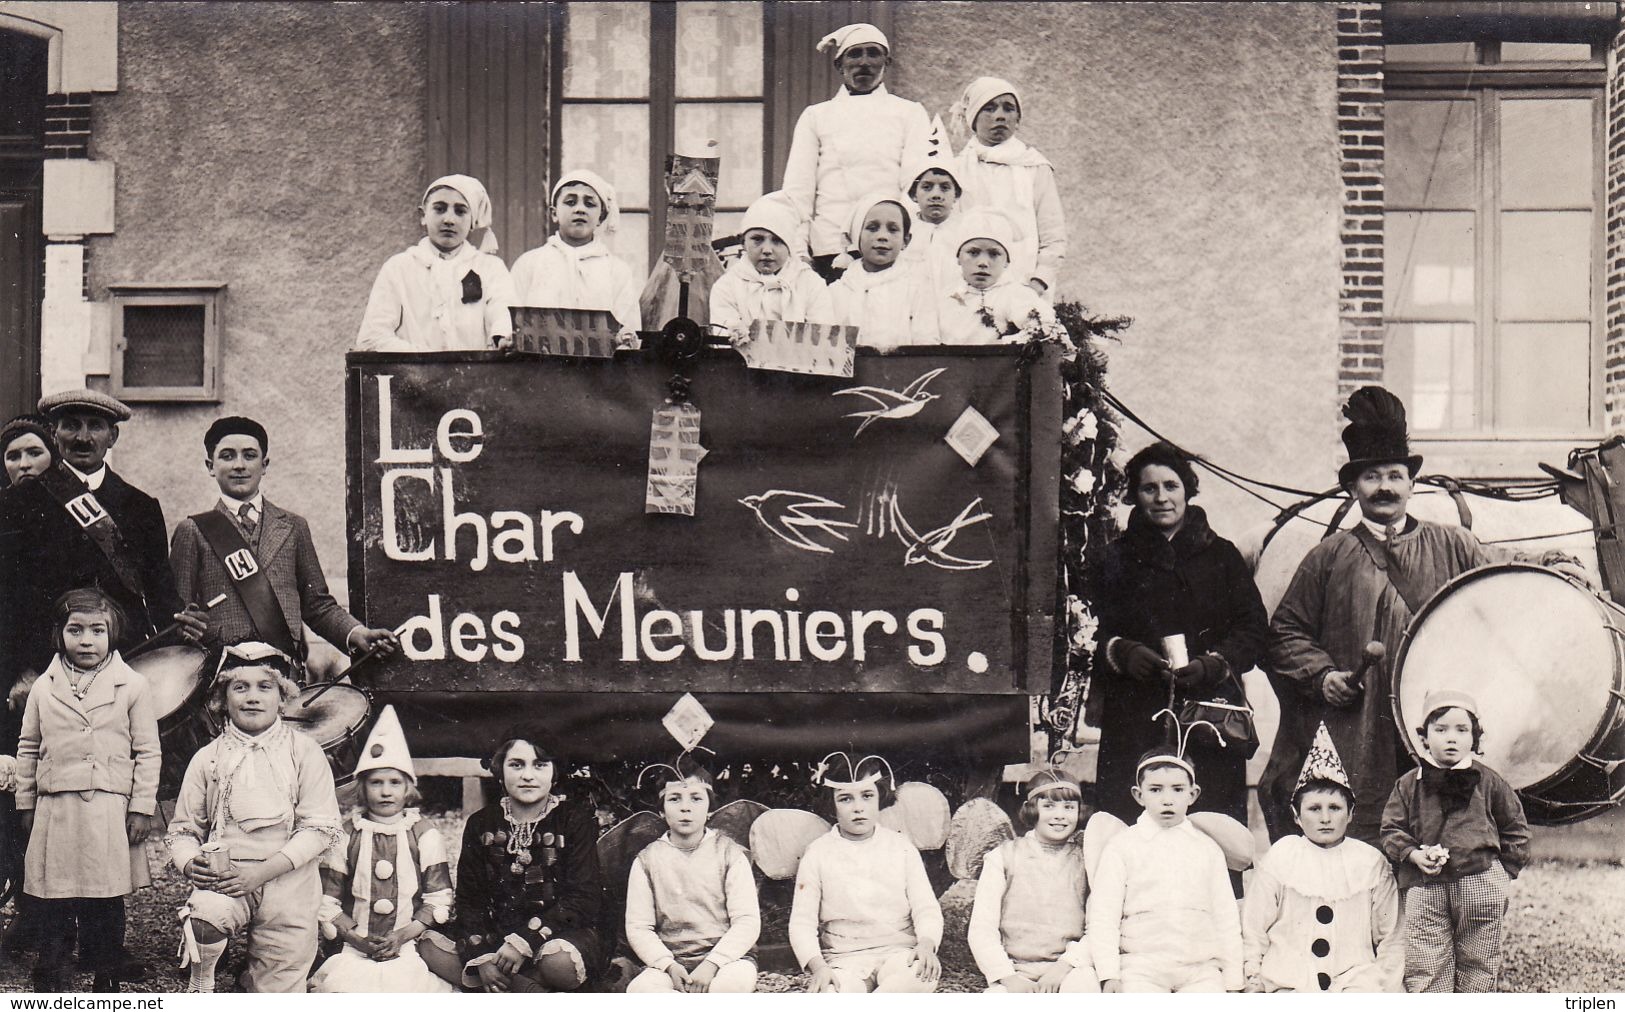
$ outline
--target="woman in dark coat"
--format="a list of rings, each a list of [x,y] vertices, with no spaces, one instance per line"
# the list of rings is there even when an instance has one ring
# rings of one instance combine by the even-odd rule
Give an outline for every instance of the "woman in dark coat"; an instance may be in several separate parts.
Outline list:
[[[1244,702],[1239,677],[1262,657],[1268,634],[1267,615],[1249,569],[1234,544],[1211,531],[1202,508],[1187,504],[1198,490],[1197,478],[1186,457],[1173,445],[1161,441],[1140,451],[1128,462],[1126,500],[1133,505],[1125,535],[1108,547],[1092,582],[1099,619],[1092,691],[1101,695],[1101,737],[1097,775],[1097,806],[1131,824],[1142,811],[1131,795],[1138,759],[1148,748],[1173,744],[1170,721],[1151,719],[1161,709],[1194,699]],[[1202,794],[1192,809],[1219,812],[1247,822],[1247,791],[1244,756],[1217,746],[1214,735],[1203,727],[1192,736],[1187,755],[1196,766]],[[1173,669],[1162,654],[1164,636],[1184,635],[1189,663]]]

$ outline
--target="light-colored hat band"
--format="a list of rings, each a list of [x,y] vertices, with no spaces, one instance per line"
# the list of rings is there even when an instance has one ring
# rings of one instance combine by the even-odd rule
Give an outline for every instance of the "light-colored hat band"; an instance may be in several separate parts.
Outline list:
[[[1038,786],[1031,787],[1026,791],[1029,799],[1044,793],[1063,788],[1078,790],[1078,785],[1070,781],[1057,779]]]
[[[1186,771],[1194,781],[1195,771],[1191,763],[1179,756],[1171,754],[1159,754],[1144,758],[1136,766],[1136,779],[1148,766],[1159,765],[1173,765]]]
[[[834,790],[855,790],[876,784],[882,775],[878,770],[868,776],[856,781],[837,781],[827,779],[823,781],[823,786]]]

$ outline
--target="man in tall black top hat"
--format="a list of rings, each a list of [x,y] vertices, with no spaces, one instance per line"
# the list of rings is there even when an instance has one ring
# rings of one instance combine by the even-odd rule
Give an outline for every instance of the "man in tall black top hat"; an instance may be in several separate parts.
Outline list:
[[[1293,831],[1289,797],[1317,727],[1323,720],[1351,776],[1356,800],[1349,836],[1377,845],[1382,808],[1398,774],[1412,765],[1390,715],[1390,663],[1363,663],[1366,644],[1380,641],[1391,661],[1413,615],[1448,581],[1470,569],[1519,557],[1483,544],[1466,528],[1432,523],[1406,515],[1422,456],[1410,452],[1404,404],[1384,388],[1369,385],[1354,392],[1343,410],[1350,423],[1341,434],[1350,458],[1339,470],[1339,483],[1359,503],[1360,522],[1323,540],[1303,559],[1273,617],[1266,665],[1280,697],[1282,717],[1274,748],[1260,784],[1260,800],[1273,839]],[[1547,553],[1539,562],[1578,565],[1560,553]]]

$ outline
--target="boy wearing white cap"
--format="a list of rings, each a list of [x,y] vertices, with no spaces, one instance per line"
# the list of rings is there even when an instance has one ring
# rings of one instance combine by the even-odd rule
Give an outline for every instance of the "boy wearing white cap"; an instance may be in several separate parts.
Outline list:
[[[1382,813],[1381,849],[1396,866],[1399,885],[1405,890],[1406,928],[1405,989],[1409,992],[1494,992],[1502,964],[1502,920],[1508,908],[1508,885],[1528,860],[1529,826],[1517,792],[1496,772],[1473,758],[1483,735],[1476,699],[1462,690],[1442,689],[1429,692],[1424,700],[1425,720],[1416,730],[1426,750],[1423,765],[1400,776]]]
[[[489,350],[511,342],[513,289],[507,266],[494,254],[497,244],[491,229],[491,202],[482,183],[470,176],[456,174],[438,178],[425,190],[418,210],[426,236],[414,246],[386,260],[374,284],[356,341],[356,350],[395,352]],[[477,246],[468,240],[473,230],[483,230]]]
[[[415,800],[415,770],[395,708],[386,705],[372,729],[356,767],[364,808],[351,816],[348,836],[327,851],[320,864],[324,893],[317,915],[324,937],[342,939],[344,949],[323,963],[311,980],[315,992],[410,993],[450,993],[462,969],[453,944],[438,933],[419,942],[425,933],[447,922],[453,901],[448,854],[442,834],[409,803]],[[441,969],[437,977],[425,955]]]
[[[982,76],[969,83],[955,108],[969,137],[958,156],[960,178],[966,190],[964,207],[998,207],[1018,223],[1021,239],[1011,254],[1015,278],[1053,301],[1055,288],[1067,250],[1067,230],[1053,167],[1045,156],[1015,136],[1022,117],[1021,96],[1014,84],[1002,79]]]
[[[904,265],[922,275],[934,296],[940,296],[959,284],[960,276],[952,232],[964,190],[952,159],[929,155],[909,166],[906,193],[913,205],[913,238],[900,259]]]
[[[743,338],[753,320],[778,320],[794,322],[824,322],[829,313],[826,286],[820,277],[790,250],[801,228],[793,205],[782,190],[759,198],[747,208],[742,224],[743,255],[734,260],[710,292],[710,324],[720,335],[732,337],[736,343]]]
[[[906,265],[899,259],[912,238],[912,219],[901,194],[878,192],[866,195],[854,204],[850,228],[859,260],[829,287],[829,313],[832,323],[858,327],[858,346],[884,348],[939,343],[936,301],[924,274]]]
[[[854,762],[844,753],[833,753],[820,762],[822,785],[831,792],[820,800],[820,808],[832,806],[836,827],[807,846],[798,866],[788,934],[796,958],[812,975],[808,992],[865,993],[869,992],[926,993],[935,991],[941,970],[936,952],[942,938],[943,916],[918,851],[900,832],[879,826],[879,814],[894,792],[889,765],[874,755]]]
[[[942,344],[989,344],[1011,339],[1026,340],[1043,328],[1055,326],[1056,318],[1052,306],[1031,288],[1018,282],[1008,272],[1012,251],[1018,248],[1019,229],[1005,213],[992,209],[978,209],[962,213],[951,227],[951,242],[961,274],[960,282],[942,295],[938,305],[938,323]]]
[[[637,348],[641,316],[639,301],[644,279],[635,277],[631,267],[612,253],[609,244],[619,226],[619,207],[616,192],[608,181],[593,171],[582,169],[564,173],[552,189],[549,211],[556,230],[541,247],[525,252],[513,265],[515,305],[608,311],[618,324],[620,346]]]
[[[841,272],[835,261],[852,249],[857,237],[847,233],[855,199],[876,190],[893,191],[905,189],[904,168],[926,153],[930,122],[923,105],[889,94],[883,81],[892,58],[887,38],[875,25],[860,23],[842,27],[821,39],[817,49],[831,55],[844,83],[833,99],[808,106],[797,121],[784,173],[783,188],[794,203],[800,220],[810,223],[806,235],[797,240],[796,253],[804,243],[810,250],[816,270],[831,282]]]
[[[1244,964],[1247,992],[1399,992],[1404,953],[1399,923],[1398,890],[1388,861],[1375,847],[1347,836],[1355,795],[1327,727],[1321,723],[1292,795],[1293,814],[1303,835],[1288,835],[1277,841],[1259,863],[1248,886],[1242,913]]]

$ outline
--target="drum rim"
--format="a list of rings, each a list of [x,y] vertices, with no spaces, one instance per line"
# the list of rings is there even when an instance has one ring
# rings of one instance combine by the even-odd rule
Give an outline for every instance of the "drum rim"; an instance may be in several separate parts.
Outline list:
[[[364,706],[359,721],[346,726],[341,734],[331,739],[323,740],[301,729],[296,728],[300,733],[305,734],[319,745],[326,752],[329,746],[355,737],[370,720],[373,712],[373,695],[366,688],[346,682],[315,682],[303,686],[299,694],[290,702],[296,702],[308,694],[325,686],[331,686],[332,690],[352,690],[361,695]]]
[[[1523,571],[1536,572],[1559,580],[1594,597],[1602,597],[1593,588],[1572,576],[1535,563],[1514,560],[1477,567],[1453,578],[1435,592],[1407,624],[1389,679],[1390,717],[1407,752],[1419,766],[1426,761],[1414,746],[1400,708],[1399,679],[1414,636],[1422,622],[1450,592],[1458,586],[1504,571]],[[1532,795],[1559,785],[1568,777],[1577,755],[1541,780],[1516,790],[1521,795]],[[1607,737],[1613,723],[1610,709],[1605,708],[1582,748],[1581,753],[1589,753]],[[1625,691],[1625,665],[1617,665],[1614,674],[1613,696]],[[1608,623],[1615,634],[1625,640],[1625,627]]]

